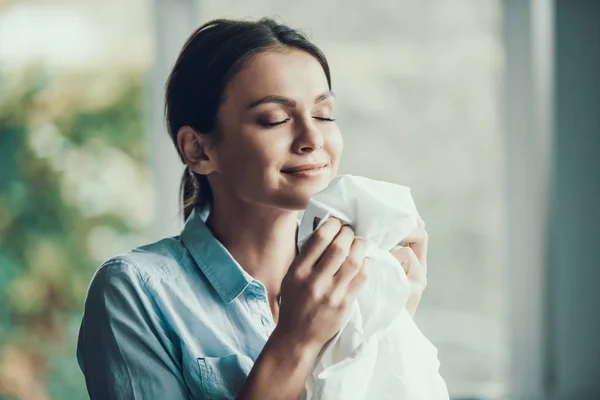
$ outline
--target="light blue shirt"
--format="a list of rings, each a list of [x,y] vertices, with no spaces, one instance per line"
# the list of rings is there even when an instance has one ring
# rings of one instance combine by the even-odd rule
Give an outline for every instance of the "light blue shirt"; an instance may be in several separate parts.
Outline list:
[[[245,272],[226,249],[212,234],[205,224],[209,211],[194,210],[180,235],[138,248],[105,262],[97,271],[89,287],[77,347],[77,356],[91,399],[111,400],[116,399],[226,399],[235,398],[275,326],[264,285]]]

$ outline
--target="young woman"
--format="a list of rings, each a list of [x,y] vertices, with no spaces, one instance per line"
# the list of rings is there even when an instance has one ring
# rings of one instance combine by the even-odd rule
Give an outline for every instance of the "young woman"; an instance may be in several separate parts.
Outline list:
[[[300,33],[266,18],[257,22],[214,20],[200,27],[186,42],[167,82],[166,111],[169,133],[186,167],[182,182],[182,191],[185,225],[180,235],[135,249],[105,262],[96,273],[89,288],[79,338],[77,353],[91,399],[185,399],[190,398],[299,399],[314,361],[324,344],[335,335],[368,274],[361,240],[355,239],[352,230],[331,218],[314,235],[300,254],[297,249],[298,212],[304,209],[313,194],[326,187],[337,172],[343,145],[341,135],[334,121],[334,103],[329,66],[323,53]],[[409,309],[414,313],[425,285],[427,237],[421,220],[418,230],[405,241],[410,246],[394,253],[407,271],[413,286]]]

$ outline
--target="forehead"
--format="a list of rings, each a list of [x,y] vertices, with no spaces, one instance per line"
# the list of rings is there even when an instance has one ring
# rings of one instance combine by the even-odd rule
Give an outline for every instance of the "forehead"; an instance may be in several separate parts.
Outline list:
[[[291,98],[297,101],[314,101],[315,97],[329,89],[325,73],[321,65],[316,58],[304,51],[295,49],[278,49],[261,53],[253,57],[233,78],[226,90],[226,102],[230,101],[240,104],[249,104],[265,96],[272,95],[279,95]]]

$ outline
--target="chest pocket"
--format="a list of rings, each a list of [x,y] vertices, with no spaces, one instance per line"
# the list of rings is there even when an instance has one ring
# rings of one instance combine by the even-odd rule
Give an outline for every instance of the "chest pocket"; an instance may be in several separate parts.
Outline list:
[[[235,399],[242,387],[254,364],[251,358],[242,354],[232,354],[222,357],[203,357],[197,359],[199,367],[203,398],[210,399]]]

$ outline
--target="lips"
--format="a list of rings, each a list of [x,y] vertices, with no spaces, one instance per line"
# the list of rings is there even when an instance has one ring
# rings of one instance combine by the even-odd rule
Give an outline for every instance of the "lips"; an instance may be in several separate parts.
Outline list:
[[[291,173],[305,171],[315,170],[326,167],[329,164],[325,162],[323,162],[319,163],[305,164],[288,168],[282,169],[283,174],[284,173]]]

